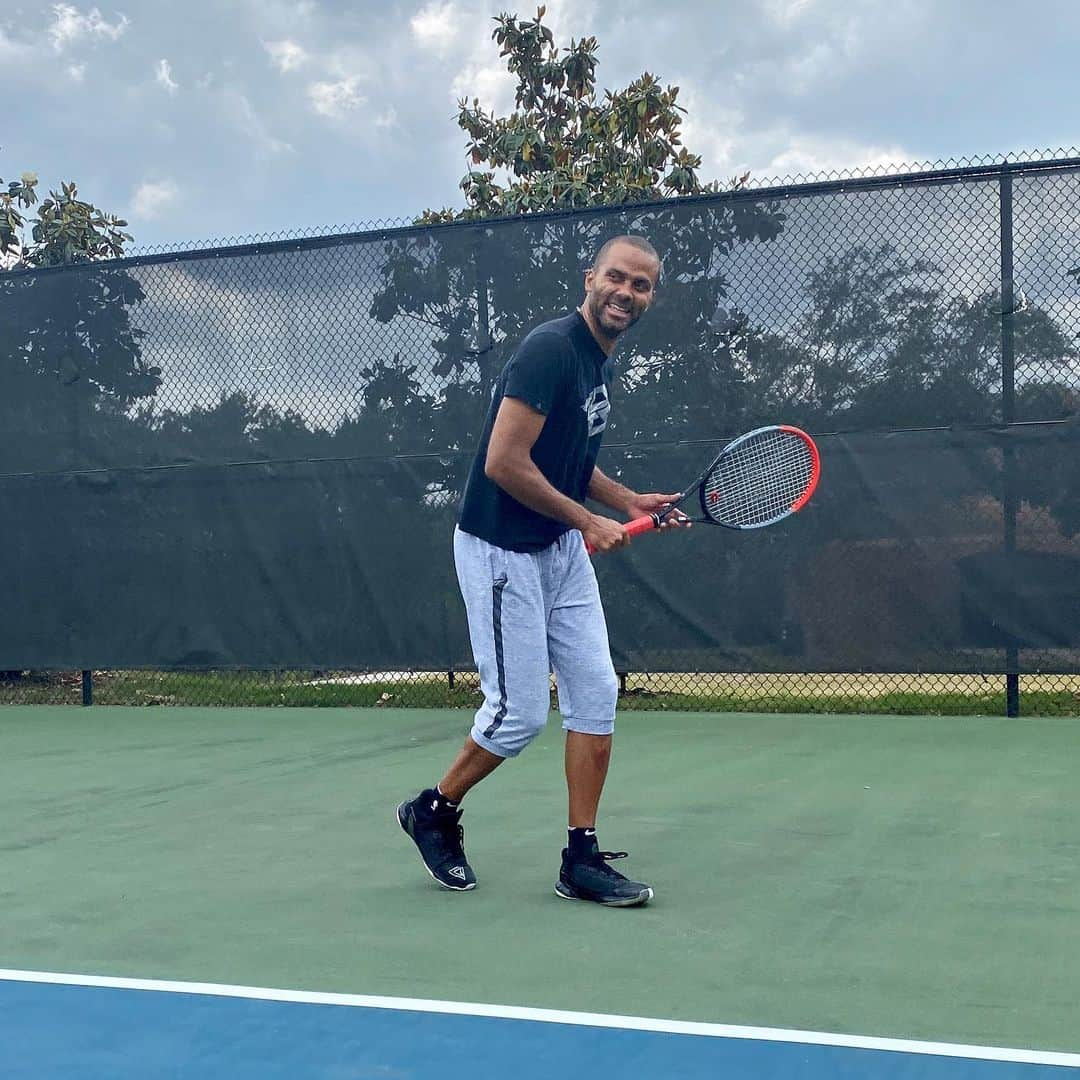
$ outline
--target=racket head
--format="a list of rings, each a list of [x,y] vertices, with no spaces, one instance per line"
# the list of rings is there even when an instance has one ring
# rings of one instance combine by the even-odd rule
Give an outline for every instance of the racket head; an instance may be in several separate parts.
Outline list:
[[[801,429],[788,425],[772,425],[747,432],[724,447],[701,481],[699,489],[702,510],[707,520],[723,527],[742,530],[762,528],[780,521],[801,509],[814,493],[820,476],[820,457],[813,439]]]

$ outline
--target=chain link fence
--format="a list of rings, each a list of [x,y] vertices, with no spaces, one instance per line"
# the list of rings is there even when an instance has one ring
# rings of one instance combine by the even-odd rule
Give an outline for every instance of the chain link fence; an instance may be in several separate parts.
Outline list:
[[[0,704],[173,706],[370,707],[443,707],[476,709],[482,700],[475,672],[235,671],[77,671],[73,672],[8,672],[0,682]],[[620,673],[620,707],[638,710],[964,715],[1000,715],[1006,707],[1006,685],[1001,675],[822,673]],[[1080,716],[1080,677],[1065,675],[1020,675],[1019,693],[1024,715]]]
[[[9,618],[0,636],[0,702],[192,705],[476,705],[477,691],[447,549],[455,509],[495,376],[525,332],[579,302],[582,273],[602,240],[626,231],[649,235],[666,259],[659,301],[618,352],[619,385],[601,464],[632,485],[684,482],[718,441],[763,422],[790,421],[816,433],[826,462],[822,491],[796,525],[752,541],[696,535],[678,560],[659,560],[641,543],[628,558],[600,566],[625,706],[639,708],[950,713],[1076,713],[1080,698],[1077,568],[1080,564],[1080,486],[1074,422],[1080,410],[1080,160],[1073,150],[909,171],[886,170],[665,202],[432,228],[378,227],[152,253],[92,266],[0,275],[2,468],[7,517],[22,527],[7,537]]]

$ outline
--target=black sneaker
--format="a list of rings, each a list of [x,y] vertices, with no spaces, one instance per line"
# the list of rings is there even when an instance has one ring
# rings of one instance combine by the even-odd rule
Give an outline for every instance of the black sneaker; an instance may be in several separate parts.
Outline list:
[[[628,857],[626,852],[599,852],[594,839],[592,850],[581,856],[571,858],[568,848],[563,850],[560,876],[555,885],[555,893],[565,899],[590,901],[609,906],[635,906],[647,903],[654,895],[652,888],[641,882],[631,881],[608,865],[609,861]]]
[[[459,823],[462,811],[445,808],[440,811],[434,790],[429,789],[421,792],[415,799],[403,801],[397,808],[397,819],[401,827],[415,842],[427,871],[439,885],[449,890],[464,891],[475,889],[476,877],[468,863],[463,847],[463,828]]]

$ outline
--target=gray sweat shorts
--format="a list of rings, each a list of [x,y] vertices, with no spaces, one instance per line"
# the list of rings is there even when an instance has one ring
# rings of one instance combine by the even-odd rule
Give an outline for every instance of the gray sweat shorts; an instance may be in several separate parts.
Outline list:
[[[501,757],[516,757],[543,728],[549,714],[549,673],[555,672],[563,729],[603,736],[613,733],[618,690],[595,573],[580,532],[572,529],[551,546],[533,554],[509,551],[456,528],[454,536],[455,566],[467,613],[470,638],[485,701],[476,714],[471,737],[481,747]]]

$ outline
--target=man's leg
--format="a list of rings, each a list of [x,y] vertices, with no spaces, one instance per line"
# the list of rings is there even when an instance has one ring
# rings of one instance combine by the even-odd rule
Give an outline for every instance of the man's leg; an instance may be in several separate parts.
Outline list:
[[[446,799],[455,804],[459,803],[470,789],[496,769],[506,759],[479,746],[470,735],[466,739],[464,746],[438,785],[438,790]]]
[[[594,828],[610,760],[619,683],[611,660],[606,623],[593,567],[578,531],[571,531],[562,538],[557,581],[557,597],[548,616],[548,649],[558,685],[558,701],[566,735],[565,764],[570,828]]]
[[[654,895],[650,886],[627,879],[607,865],[615,853],[601,852],[595,835],[598,809],[610,762],[618,684],[611,658],[606,626],[595,575],[579,532],[571,532],[563,538],[564,575],[548,623],[548,647],[558,682],[559,705],[566,734],[565,767],[568,795],[568,839],[555,892],[566,899],[589,900],[611,906],[634,906],[648,901]]]
[[[484,696],[465,744],[436,788],[426,789],[397,808],[399,824],[415,841],[428,872],[444,887],[460,891],[473,888],[477,880],[464,855],[460,801],[469,790],[507,759],[516,755],[542,730],[549,712],[549,683],[544,600],[536,560],[529,554],[509,552],[457,530],[454,542],[455,564],[467,612],[470,638]]]
[[[567,730],[565,749],[565,770],[567,782],[569,807],[568,824],[570,829],[580,828],[595,829],[599,803],[608,770],[612,747],[612,736],[587,734],[579,731]]]

